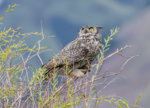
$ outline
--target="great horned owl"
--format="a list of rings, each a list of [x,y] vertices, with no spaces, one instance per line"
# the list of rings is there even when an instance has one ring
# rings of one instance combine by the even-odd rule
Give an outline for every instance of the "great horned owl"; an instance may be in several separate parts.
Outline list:
[[[92,62],[99,53],[102,45],[102,36],[99,30],[100,29],[102,29],[102,27],[95,27],[85,26],[81,28],[77,37],[74,41],[71,42],[62,49],[61,51],[45,64],[41,67],[47,70],[46,71],[44,74],[44,75],[48,76],[48,78],[55,72],[59,75],[67,75],[75,77],[80,77],[84,75],[85,73],[90,71],[90,66]]]

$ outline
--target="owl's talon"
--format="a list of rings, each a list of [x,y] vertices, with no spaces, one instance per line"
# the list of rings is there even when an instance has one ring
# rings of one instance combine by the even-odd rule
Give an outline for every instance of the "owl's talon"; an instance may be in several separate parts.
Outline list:
[[[70,75],[70,76],[77,77],[83,77],[86,72],[86,70],[84,69],[75,69]]]

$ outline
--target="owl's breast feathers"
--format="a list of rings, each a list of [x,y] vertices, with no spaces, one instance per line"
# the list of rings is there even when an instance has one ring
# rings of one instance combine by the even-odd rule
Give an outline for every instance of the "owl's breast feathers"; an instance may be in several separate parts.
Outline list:
[[[100,51],[101,46],[101,42],[100,40],[92,39],[88,40],[90,39],[85,40],[87,39],[82,40],[84,39],[78,39],[77,37],[77,39],[73,41],[63,48],[57,55],[53,57],[53,59],[48,61],[47,63],[42,66],[42,68],[44,68],[48,71],[44,74],[46,74],[55,68],[61,68],[67,65],[70,66],[75,66],[75,68],[79,68],[87,64],[87,60],[88,61],[91,63]],[[79,65],[76,65],[77,64]]]

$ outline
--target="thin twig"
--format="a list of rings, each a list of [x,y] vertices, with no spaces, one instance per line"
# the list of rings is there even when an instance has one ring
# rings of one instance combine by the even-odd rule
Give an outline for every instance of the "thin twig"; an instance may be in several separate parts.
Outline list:
[[[104,61],[113,56],[123,51],[128,48],[133,47],[130,45],[125,45],[124,47],[118,50],[118,49],[109,55],[104,58],[103,61]],[[97,64],[96,62],[94,65],[93,63],[91,67],[95,67]]]

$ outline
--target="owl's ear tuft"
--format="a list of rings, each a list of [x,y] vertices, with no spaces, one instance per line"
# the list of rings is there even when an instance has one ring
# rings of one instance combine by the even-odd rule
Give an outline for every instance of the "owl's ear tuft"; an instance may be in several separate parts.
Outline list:
[[[103,29],[103,27],[95,27],[98,29]]]

